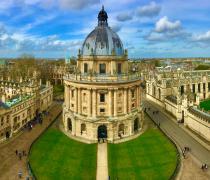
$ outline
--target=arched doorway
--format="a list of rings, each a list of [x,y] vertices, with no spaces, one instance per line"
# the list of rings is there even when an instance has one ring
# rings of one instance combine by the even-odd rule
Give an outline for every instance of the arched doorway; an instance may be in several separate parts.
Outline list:
[[[81,124],[81,135],[86,132],[86,124],[82,123],[84,124]]]
[[[104,125],[100,125],[98,128],[98,139],[106,139],[107,137],[107,127]]]
[[[118,134],[121,138],[122,134],[123,136],[125,132],[125,125],[124,124],[120,124],[119,127],[118,132]]]
[[[136,118],[134,121],[134,132],[137,132],[138,131],[140,126],[139,122],[139,118]]]
[[[6,133],[6,138],[7,140],[10,136],[10,132],[8,130]]]
[[[70,118],[68,118],[67,121],[68,130],[71,131],[72,131],[72,122]]]

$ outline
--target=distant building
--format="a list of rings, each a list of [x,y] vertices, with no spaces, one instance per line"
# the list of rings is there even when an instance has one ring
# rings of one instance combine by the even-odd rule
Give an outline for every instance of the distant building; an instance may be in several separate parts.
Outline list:
[[[2,141],[13,136],[13,134],[18,132],[32,120],[33,120],[42,112],[48,109],[52,103],[53,99],[53,88],[49,81],[45,85],[41,84],[41,80],[39,83],[36,79],[29,79],[25,81],[21,77],[19,82],[16,81],[0,79],[0,141]]]
[[[185,126],[189,127],[191,129],[209,141],[210,141],[210,112],[203,112],[199,107],[200,101],[205,99],[210,98],[210,70],[192,71],[184,71],[180,69],[175,70],[177,71],[162,71],[150,72],[146,79],[146,97],[152,101],[158,104],[164,108],[169,112],[176,118],[178,122],[183,122]]]

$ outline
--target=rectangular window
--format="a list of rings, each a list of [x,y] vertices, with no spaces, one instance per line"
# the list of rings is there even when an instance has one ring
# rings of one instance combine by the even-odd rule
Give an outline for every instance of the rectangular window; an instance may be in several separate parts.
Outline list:
[[[105,102],[105,94],[101,93],[100,96],[100,102]]]
[[[181,96],[184,92],[184,86],[181,86]]]
[[[105,74],[106,72],[106,64],[99,64],[99,73],[101,74]]]
[[[122,72],[122,65],[123,64],[119,63],[117,65],[117,70],[118,74],[121,74]]]
[[[208,91],[210,91],[210,82],[208,82]]]
[[[131,91],[132,95],[132,98],[136,97],[135,96],[135,90],[133,90]]]
[[[86,63],[84,63],[84,73],[87,73],[88,71],[88,64]]]
[[[105,112],[105,109],[104,108],[100,108],[100,112],[103,113]]]
[[[200,82],[198,85],[198,91],[200,94]]]
[[[195,93],[195,84],[192,84],[193,93]]]
[[[72,90],[71,93],[72,98],[74,98],[74,90]]]

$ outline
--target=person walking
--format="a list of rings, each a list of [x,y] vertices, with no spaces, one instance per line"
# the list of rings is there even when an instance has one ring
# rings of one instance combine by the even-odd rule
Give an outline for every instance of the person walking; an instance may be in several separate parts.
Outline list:
[[[20,180],[22,177],[22,172],[21,170],[18,172],[18,176]]]

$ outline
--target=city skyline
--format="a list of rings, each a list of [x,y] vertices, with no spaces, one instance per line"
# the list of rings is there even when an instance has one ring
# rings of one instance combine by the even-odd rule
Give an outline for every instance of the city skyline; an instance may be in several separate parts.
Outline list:
[[[128,49],[129,57],[185,57],[205,57],[210,56],[210,30],[207,25],[210,20],[208,20],[210,4],[207,0],[200,1],[196,0],[192,3],[188,0],[184,2],[177,0],[169,2],[165,0],[154,1],[122,0],[115,6],[118,1],[110,0],[99,1],[97,0],[79,0],[75,2],[72,0],[47,0],[43,2],[40,0],[20,0],[16,1],[12,0],[1,0],[0,5],[0,57],[17,57],[24,53],[31,54],[37,57],[46,57],[55,58],[69,56],[76,56],[79,48],[81,48],[83,40],[92,29],[97,26],[97,19],[96,15],[101,8],[102,4],[104,5],[109,17],[108,20],[109,26],[120,36],[125,48]]]

